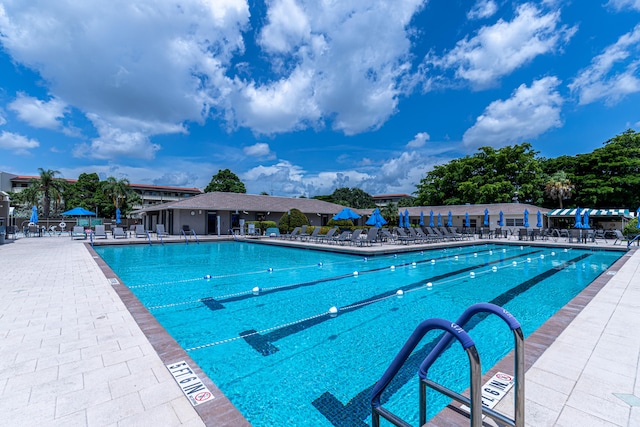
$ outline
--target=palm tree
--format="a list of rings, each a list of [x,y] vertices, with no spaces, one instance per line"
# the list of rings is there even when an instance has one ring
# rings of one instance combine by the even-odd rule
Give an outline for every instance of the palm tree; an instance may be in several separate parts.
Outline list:
[[[545,192],[552,200],[558,200],[560,209],[563,209],[563,200],[571,198],[574,187],[564,171],[558,171],[551,176],[545,187]]]
[[[103,189],[106,195],[111,198],[116,209],[119,209],[121,205],[120,202],[121,199],[125,200],[130,192],[130,187],[129,189],[130,182],[127,178],[123,178],[118,180],[113,177],[108,177],[103,184]]]
[[[38,178],[32,181],[32,183],[43,195],[43,204],[42,209],[44,218],[48,218],[50,213],[51,195],[57,195],[63,188],[62,180],[56,178],[56,175],[60,174],[60,172],[56,170],[45,170],[42,168],[38,168],[40,174]]]

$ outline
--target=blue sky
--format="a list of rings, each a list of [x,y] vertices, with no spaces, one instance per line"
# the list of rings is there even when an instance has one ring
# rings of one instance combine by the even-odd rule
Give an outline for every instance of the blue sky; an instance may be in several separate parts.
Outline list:
[[[104,0],[80,2],[0,0],[0,171],[35,176],[39,168],[58,170],[64,178],[76,178],[83,172],[128,179],[133,183],[204,188],[219,169],[230,168],[246,185],[248,193],[292,196],[329,194],[337,187],[358,187],[372,194],[410,193],[433,166],[475,152],[479,146],[501,147],[527,141],[545,158],[589,152],[617,134],[640,126],[640,0],[544,1],[459,0],[329,1],[305,0],[178,0],[173,2]]]

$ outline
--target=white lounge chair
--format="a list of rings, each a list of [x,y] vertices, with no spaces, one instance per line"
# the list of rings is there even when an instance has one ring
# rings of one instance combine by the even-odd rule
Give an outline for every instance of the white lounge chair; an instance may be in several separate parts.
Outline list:
[[[83,226],[74,226],[71,233],[71,238],[74,239],[78,238],[85,239],[87,238],[87,235],[85,231]]]
[[[145,230],[143,225],[139,224],[138,224],[134,226],[135,237],[147,237],[147,234]]]
[[[105,226],[103,225],[97,225],[95,226],[94,237],[96,238],[101,237],[106,239],[108,238],[107,234],[105,230]]]
[[[113,233],[113,237],[114,239],[121,238],[126,238],[127,236],[125,233],[123,228],[121,227],[114,227],[112,231]]]

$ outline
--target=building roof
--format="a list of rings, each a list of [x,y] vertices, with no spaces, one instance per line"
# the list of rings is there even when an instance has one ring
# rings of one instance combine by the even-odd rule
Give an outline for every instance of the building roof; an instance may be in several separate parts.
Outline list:
[[[142,184],[130,183],[129,187],[141,189],[182,192],[197,193],[199,194],[203,192],[197,188],[193,188],[170,186],[162,186],[156,185]],[[39,176],[25,176],[19,175],[12,178],[11,177],[11,181],[29,181],[33,179],[39,179]],[[60,179],[70,183],[75,183],[79,180],[75,179],[57,178],[55,179]]]
[[[151,212],[169,209],[189,209],[241,211],[266,212],[285,212],[291,209],[295,208],[306,214],[337,214],[344,206],[315,199],[299,198],[292,198],[264,195],[253,195],[241,193],[217,192],[209,192],[182,200],[153,205],[134,212],[137,213]]]

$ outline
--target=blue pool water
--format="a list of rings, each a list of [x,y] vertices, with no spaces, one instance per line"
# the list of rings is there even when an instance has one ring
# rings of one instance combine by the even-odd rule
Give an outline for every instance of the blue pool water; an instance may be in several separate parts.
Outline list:
[[[519,321],[527,337],[621,256],[620,252],[491,244],[368,257],[270,246],[244,242],[96,247],[96,251],[254,426],[314,425],[352,427],[370,425],[370,391],[416,326],[425,319],[437,317],[454,321],[468,306],[480,302],[492,302],[509,310]],[[418,421],[418,384],[415,370],[439,335],[436,331],[429,333],[382,397],[383,405],[415,425]],[[500,320],[490,316],[467,330],[478,348],[484,373],[512,349],[513,337]],[[455,344],[432,366],[428,377],[460,392],[468,387],[468,365],[465,353]],[[429,392],[429,415],[434,416],[449,400],[433,392]],[[340,310],[338,316],[330,316],[327,311],[334,306]],[[401,299],[395,294],[400,288],[405,292]]]

